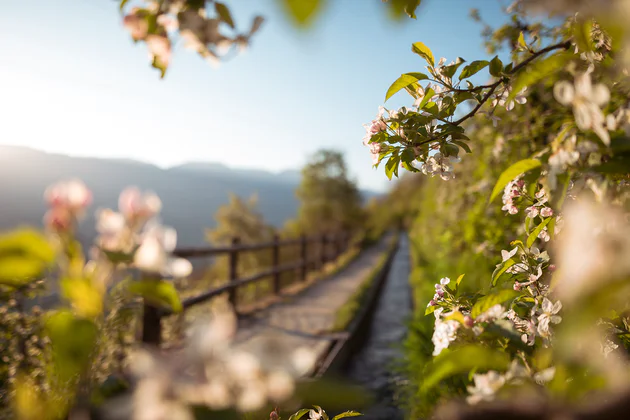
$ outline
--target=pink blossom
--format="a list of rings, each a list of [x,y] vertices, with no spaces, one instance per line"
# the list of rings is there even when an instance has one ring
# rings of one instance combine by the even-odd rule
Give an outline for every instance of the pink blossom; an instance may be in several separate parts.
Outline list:
[[[147,38],[148,28],[148,23],[146,19],[134,13],[127,15],[123,18],[123,24],[125,28],[129,31],[131,35],[134,40],[141,40]]]
[[[549,217],[553,215],[553,211],[552,209],[548,207],[545,207],[540,210],[541,217]]]
[[[148,193],[142,194],[138,188],[134,187],[129,187],[120,194],[119,201],[119,210],[131,224],[142,223],[160,212],[162,204],[158,196],[152,193]]]
[[[72,227],[72,216],[70,212],[65,208],[61,207],[54,207],[47,212],[44,217],[44,226],[48,229],[55,232],[59,233],[67,231]]]
[[[146,43],[152,56],[156,57],[162,64],[168,66],[171,58],[171,45],[170,41],[167,37],[158,35],[151,34],[146,37]]]
[[[72,213],[81,213],[84,209],[92,203],[92,194],[82,181],[78,180],[71,180],[57,183],[49,187],[45,192],[44,196],[46,201],[50,207],[61,207],[65,208]]]
[[[526,208],[525,212],[526,212],[527,217],[531,218],[532,219],[539,215],[539,211],[538,207],[534,206],[529,206],[531,207]]]

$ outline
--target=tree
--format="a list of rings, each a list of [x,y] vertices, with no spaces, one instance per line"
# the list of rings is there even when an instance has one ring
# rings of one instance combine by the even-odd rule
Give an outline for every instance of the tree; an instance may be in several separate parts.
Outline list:
[[[241,244],[257,244],[271,241],[275,232],[274,228],[265,221],[263,215],[257,211],[257,198],[254,194],[247,201],[235,195],[230,195],[229,203],[223,205],[216,211],[215,218],[217,224],[215,228],[207,230],[207,239],[215,246],[231,244],[233,239],[237,237]],[[268,250],[263,250],[243,253],[239,253],[238,268],[239,274],[251,273],[269,265],[270,257]],[[214,264],[212,272],[216,278],[226,279],[228,270],[227,259],[221,258]]]
[[[302,171],[302,180],[296,194],[301,203],[298,215],[298,223],[303,232],[310,233],[328,231],[351,230],[356,228],[363,223],[364,215],[362,208],[362,199],[358,188],[355,182],[349,179],[345,159],[340,152],[332,150],[321,150],[313,155]]]

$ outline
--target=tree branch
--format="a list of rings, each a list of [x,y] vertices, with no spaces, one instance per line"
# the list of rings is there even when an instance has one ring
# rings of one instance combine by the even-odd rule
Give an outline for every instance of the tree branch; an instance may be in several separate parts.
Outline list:
[[[571,45],[571,41],[566,41],[564,42],[552,45],[540,50],[517,65],[507,74],[511,76],[515,74],[537,58],[549,52],[559,49],[568,49]],[[493,84],[487,85],[490,89],[474,109],[458,120],[451,124],[458,126],[459,125],[476,114],[477,112],[490,97],[503,81],[499,80]]]

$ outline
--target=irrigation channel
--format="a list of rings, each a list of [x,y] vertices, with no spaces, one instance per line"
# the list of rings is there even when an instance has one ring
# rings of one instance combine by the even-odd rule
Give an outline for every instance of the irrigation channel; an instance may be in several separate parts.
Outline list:
[[[354,354],[345,368],[345,377],[351,381],[360,385],[371,392],[374,396],[374,403],[371,407],[362,410],[365,420],[391,420],[404,419],[402,411],[398,409],[394,401],[395,395],[394,390],[398,382],[403,379],[396,372],[395,363],[404,356],[402,346],[407,333],[407,322],[412,313],[409,281],[410,267],[408,239],[406,235],[401,234],[398,248],[395,255],[387,278],[380,293],[371,321],[368,334],[358,353]]]

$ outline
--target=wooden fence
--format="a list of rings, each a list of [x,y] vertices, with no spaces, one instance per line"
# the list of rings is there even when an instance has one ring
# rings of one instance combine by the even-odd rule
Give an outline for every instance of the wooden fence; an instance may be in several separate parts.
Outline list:
[[[311,236],[304,236],[294,239],[281,239],[276,235],[271,242],[255,244],[241,244],[239,237],[234,237],[230,246],[201,248],[179,249],[175,250],[174,255],[184,258],[207,258],[225,255],[229,258],[228,282],[218,287],[202,292],[195,296],[182,300],[183,312],[196,305],[207,302],[216,296],[227,293],[230,304],[237,309],[237,292],[239,288],[270,278],[272,282],[272,293],[278,295],[282,293],[281,274],[294,271],[300,281],[306,281],[309,271],[321,268],[327,263],[335,260],[352,245],[351,241],[352,235],[348,232],[339,232],[333,234],[327,233]],[[142,335],[142,341],[148,344],[159,345],[162,337],[162,318],[173,313],[168,310],[157,308],[145,302],[143,306]],[[239,277],[238,268],[239,257],[242,253],[269,250],[271,257],[271,266],[267,269],[246,277]],[[280,258],[281,247],[299,247],[300,255],[298,262],[280,265]],[[320,251],[313,255],[312,249]]]

